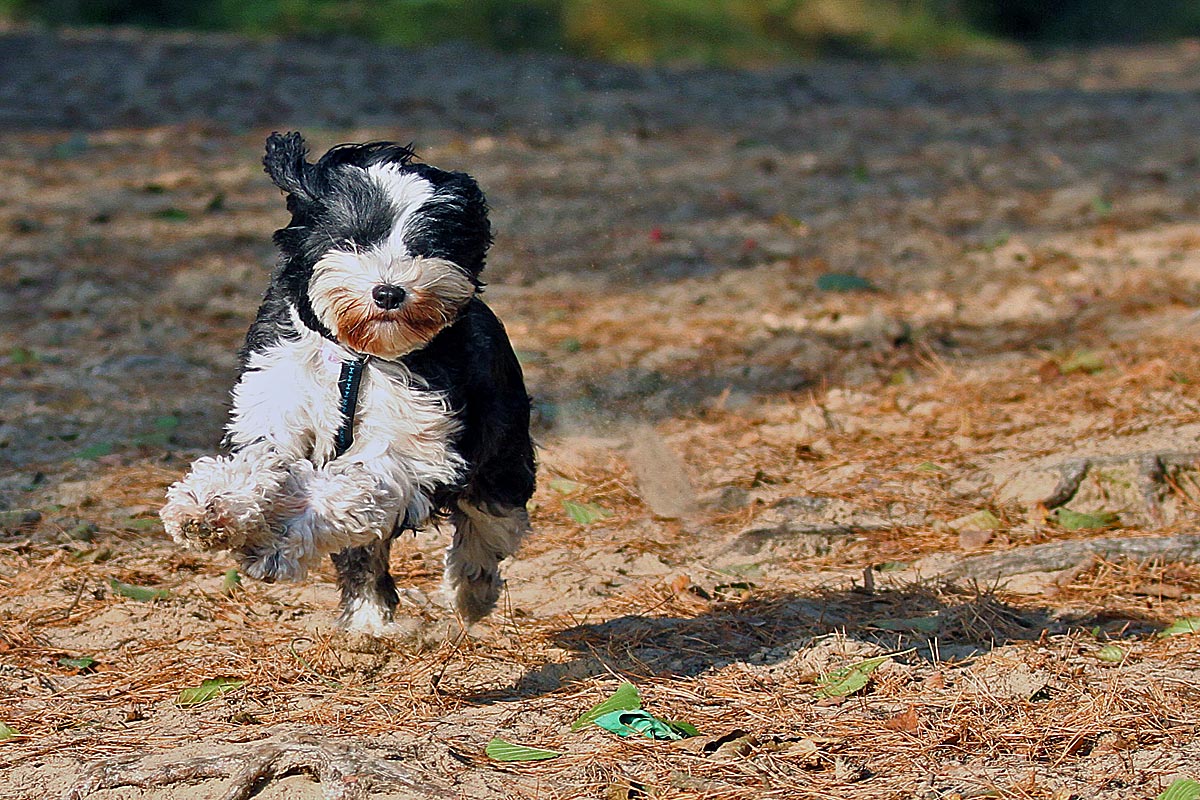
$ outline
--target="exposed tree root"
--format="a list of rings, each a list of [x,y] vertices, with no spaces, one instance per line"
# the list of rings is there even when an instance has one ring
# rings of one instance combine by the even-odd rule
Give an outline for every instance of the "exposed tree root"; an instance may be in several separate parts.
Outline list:
[[[310,735],[297,735],[284,740],[269,741],[234,751],[151,766],[141,766],[141,757],[110,759],[89,770],[64,800],[83,800],[97,791],[127,786],[146,788],[164,787],[181,783],[227,777],[232,779],[219,800],[245,800],[256,794],[271,780],[289,774],[306,773],[314,776],[322,784],[325,800],[364,800],[385,791],[403,791],[413,798],[454,798],[458,795],[413,774],[387,759],[371,754],[361,745],[324,739]]]
[[[1050,572],[1068,569],[1093,558],[1127,557],[1142,560],[1155,558],[1186,561],[1200,560],[1200,534],[1153,537],[1109,537],[1048,543],[1023,547],[1008,551],[967,557],[938,570],[941,576],[953,578],[972,577],[983,583],[1030,572]]]

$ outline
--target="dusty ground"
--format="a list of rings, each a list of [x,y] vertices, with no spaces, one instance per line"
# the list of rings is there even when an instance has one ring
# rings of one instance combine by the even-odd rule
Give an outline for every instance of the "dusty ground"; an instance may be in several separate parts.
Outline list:
[[[27,799],[67,794],[105,759],[233,753],[301,733],[340,738],[455,796],[478,798],[1150,798],[1200,763],[1200,661],[1194,636],[1156,637],[1170,621],[1200,614],[1200,570],[1192,531],[1200,509],[1194,465],[1200,449],[1200,254],[1200,47],[1115,50],[990,66],[831,63],[765,74],[644,72],[543,58],[493,59],[450,48],[424,53],[191,38],[7,32],[0,42],[0,523],[0,720],[18,734],[0,744],[0,796]],[[182,552],[165,539],[155,516],[165,487],[218,441],[239,342],[263,288],[283,204],[257,165],[265,133],[303,126],[315,147],[379,137],[413,140],[427,161],[473,172],[490,195],[497,232],[487,297],[507,323],[535,395],[542,468],[533,536],[512,566],[503,611],[452,645],[437,595],[441,535],[432,531],[398,546],[393,566],[408,592],[409,637],[373,642],[332,631],[335,593],[328,570],[302,585],[224,587],[225,558]],[[699,743],[631,740],[568,725],[624,679],[637,683],[649,710],[699,727]],[[899,653],[848,699],[820,694],[828,673],[881,653]],[[94,798],[212,798],[225,783],[216,778],[171,787],[98,790]],[[535,765],[498,765],[482,753],[492,736],[565,753]],[[179,691],[215,676],[245,679],[245,686],[197,707],[179,707]],[[319,797],[322,788],[302,773],[268,784],[259,797]],[[1109,530],[1068,529],[1069,511],[1118,513]],[[170,592],[148,603],[113,592],[110,579]],[[863,277],[871,290],[830,291],[828,275]],[[608,514],[586,526],[567,513],[572,500]],[[1125,540],[1141,541],[1147,561],[1115,553]],[[1057,544],[1109,541],[1100,556]],[[434,790],[394,789],[376,797],[426,797]],[[59,660],[92,657],[85,670]]]

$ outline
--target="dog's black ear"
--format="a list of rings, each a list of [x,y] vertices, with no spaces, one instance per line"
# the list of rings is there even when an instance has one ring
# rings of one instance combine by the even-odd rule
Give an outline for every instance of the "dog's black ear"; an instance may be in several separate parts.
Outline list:
[[[275,184],[280,188],[303,201],[310,202],[315,199],[312,183],[313,166],[307,160],[307,146],[299,132],[289,132],[285,134],[274,132],[268,137],[263,162],[265,170]]]

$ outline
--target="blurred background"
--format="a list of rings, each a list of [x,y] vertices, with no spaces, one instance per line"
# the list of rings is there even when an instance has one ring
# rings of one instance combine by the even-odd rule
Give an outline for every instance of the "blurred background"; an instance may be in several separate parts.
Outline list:
[[[384,43],[412,46],[465,39],[501,51],[550,51],[635,63],[678,62],[745,66],[830,55],[906,57],[997,56],[1022,46],[1147,42],[1200,34],[1200,4],[1186,0],[1065,0],[1054,3],[1031,0],[0,0],[0,18],[58,25],[124,25],[308,37],[361,36]]]
[[[307,732],[415,737],[406,769],[461,772],[460,797],[668,797],[878,797],[1149,798],[1200,762],[1200,661],[1175,620],[1200,620],[1200,565],[1178,562],[1174,535],[1195,535],[1200,514],[1200,4],[1194,0],[100,0],[0,0],[0,739],[0,798],[65,797],[79,771],[105,757],[247,741],[285,723]],[[447,648],[422,632],[353,654],[329,635],[338,591],[328,566],[301,586],[238,582],[231,558],[177,549],[157,519],[165,489],[220,441],[241,345],[276,259],[270,233],[289,222],[284,200],[262,171],[263,140],[273,130],[302,130],[315,155],[342,141],[411,141],[424,161],[475,175],[490,201],[496,242],[488,257],[486,298],[508,328],[532,395],[541,469],[530,538],[510,568],[503,612]],[[658,708],[726,742],[713,754],[569,735],[566,727],[614,671],[645,681]],[[398,542],[392,559],[413,631],[437,631],[443,537],[433,532]],[[578,754],[504,773],[482,767],[486,735]],[[1120,538],[1162,547],[1155,563],[1071,555],[1051,568],[1026,553],[1086,553],[1079,540]],[[857,662],[881,667],[851,701],[836,707],[813,680]],[[246,687],[196,709],[175,700],[213,676],[237,677]],[[1035,569],[1002,584],[990,566],[1010,558]]]

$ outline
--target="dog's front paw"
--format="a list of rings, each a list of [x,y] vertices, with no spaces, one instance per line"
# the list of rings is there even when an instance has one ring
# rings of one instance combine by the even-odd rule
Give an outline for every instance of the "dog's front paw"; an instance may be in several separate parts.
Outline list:
[[[229,457],[203,457],[194,462],[188,475],[171,486],[166,493],[167,502],[160,513],[165,529],[177,541],[186,546],[205,550],[238,549],[270,536],[264,508],[268,498],[276,493],[286,473],[269,458],[242,451]]]
[[[207,550],[237,549],[264,530],[267,524],[261,514],[238,508],[218,497],[210,498],[202,506],[188,498],[172,497],[160,512],[165,530],[178,542],[194,549]]]
[[[175,530],[170,531],[175,539],[196,549],[207,550],[215,550],[226,549],[237,546],[241,537],[237,536],[235,531],[200,516],[186,516],[175,526]]]

